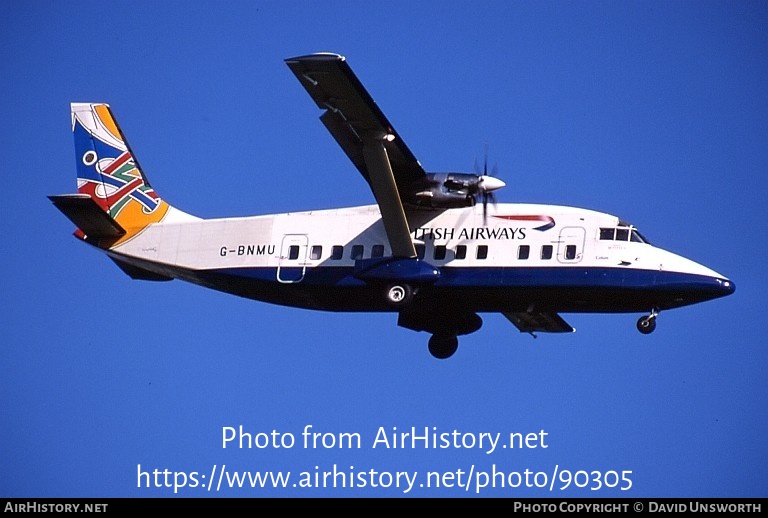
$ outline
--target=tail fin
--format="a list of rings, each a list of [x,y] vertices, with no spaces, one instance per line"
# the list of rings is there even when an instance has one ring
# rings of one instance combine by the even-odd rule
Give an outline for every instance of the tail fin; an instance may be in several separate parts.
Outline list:
[[[77,237],[98,239],[109,238],[111,246],[131,238],[152,223],[161,222],[171,207],[157,195],[148,182],[115,119],[108,105],[99,103],[71,103],[71,120],[75,143],[78,195],[51,196],[53,203],[78,226]]]

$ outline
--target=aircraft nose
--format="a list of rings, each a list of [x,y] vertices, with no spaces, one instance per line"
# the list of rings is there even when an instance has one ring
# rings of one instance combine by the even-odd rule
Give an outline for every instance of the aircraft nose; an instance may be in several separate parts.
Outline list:
[[[495,177],[484,175],[481,178],[481,184],[484,191],[489,192],[502,188],[506,185],[505,182]]]
[[[723,278],[724,279],[717,279],[718,284],[719,284],[724,296],[734,293],[736,288],[734,283],[731,280]]]

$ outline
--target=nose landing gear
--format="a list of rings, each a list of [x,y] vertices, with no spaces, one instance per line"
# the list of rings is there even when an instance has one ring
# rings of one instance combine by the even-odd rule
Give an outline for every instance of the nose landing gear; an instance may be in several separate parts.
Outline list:
[[[656,326],[656,319],[658,315],[658,311],[657,308],[653,308],[651,312],[648,316],[641,317],[637,322],[637,329],[643,334],[650,334],[655,330]]]

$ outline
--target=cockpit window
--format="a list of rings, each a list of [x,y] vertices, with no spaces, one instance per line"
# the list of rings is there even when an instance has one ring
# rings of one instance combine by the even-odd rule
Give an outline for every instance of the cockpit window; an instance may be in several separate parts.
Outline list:
[[[638,242],[643,243],[650,244],[650,243],[640,232],[633,228],[631,231],[631,235],[630,240],[634,242]]]
[[[635,227],[622,225],[618,227],[604,227],[600,228],[599,240],[624,241],[629,241],[649,244],[649,242]]]

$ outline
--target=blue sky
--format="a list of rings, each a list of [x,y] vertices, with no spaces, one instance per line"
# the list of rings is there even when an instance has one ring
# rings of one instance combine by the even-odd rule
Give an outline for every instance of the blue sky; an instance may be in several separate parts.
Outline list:
[[[766,218],[768,154],[768,7],[762,1],[293,2],[59,2],[13,0],[0,4],[0,168],[4,193],[0,330],[0,442],[3,446],[0,497],[345,497],[767,497],[768,491],[765,318],[765,242],[758,224]],[[426,334],[399,328],[394,314],[334,314],[271,306],[185,284],[132,281],[103,256],[72,238],[72,226],[45,197],[75,189],[75,167],[68,107],[71,101],[109,102],[154,188],[173,205],[201,217],[237,216],[374,203],[364,181],[318,120],[319,112],[282,60],[322,50],[342,54],[427,170],[470,170],[486,149],[507,184],[498,201],[564,204],[611,212],[633,223],[655,244],[696,260],[735,280],[734,296],[660,314],[656,333],[645,337],[635,330],[636,315],[565,315],[576,334],[532,337],[520,333],[500,315],[483,315],[483,329],[462,339],[457,354],[443,362],[428,355]],[[536,448],[388,449],[374,443],[378,431],[426,429],[469,436],[546,432]],[[208,490],[188,477],[219,472],[224,464],[229,472],[291,472],[289,487]],[[628,491],[584,482],[535,487],[563,471],[631,472]],[[295,439],[294,447],[222,448],[223,428],[241,426],[245,431]],[[333,471],[333,467],[367,480],[365,487],[294,488],[300,474]],[[515,487],[457,487],[459,473],[543,473]],[[358,433],[361,448],[303,448],[302,431],[308,426],[329,438]],[[185,473],[187,487],[148,487],[138,471]],[[384,473],[418,473],[415,486],[406,492]],[[454,473],[437,487],[426,487],[426,473]]]

